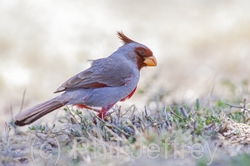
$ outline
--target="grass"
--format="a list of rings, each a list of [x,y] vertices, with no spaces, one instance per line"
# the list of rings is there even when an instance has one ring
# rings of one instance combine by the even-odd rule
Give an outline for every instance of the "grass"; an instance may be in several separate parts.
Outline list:
[[[157,109],[151,109],[147,107],[141,112],[133,105],[125,110],[118,107],[113,108],[105,120],[99,119],[94,112],[81,110],[73,108],[64,108],[65,114],[59,117],[53,126],[43,125],[33,126],[32,124],[27,131],[23,132],[11,122],[6,124],[5,131],[1,133],[1,149],[0,153],[2,165],[25,165],[29,164],[48,165],[98,165],[102,164],[113,165],[162,165],[168,163],[168,165],[235,165],[236,163],[240,165],[248,165],[249,161],[249,145],[250,141],[249,113],[248,104],[246,99],[242,98],[240,103],[240,96],[226,102],[221,99],[202,98],[196,99],[191,104],[174,104]],[[235,93],[234,86],[229,85],[231,93]],[[152,101],[156,105],[160,105],[161,100]],[[161,93],[157,98],[164,98]]]

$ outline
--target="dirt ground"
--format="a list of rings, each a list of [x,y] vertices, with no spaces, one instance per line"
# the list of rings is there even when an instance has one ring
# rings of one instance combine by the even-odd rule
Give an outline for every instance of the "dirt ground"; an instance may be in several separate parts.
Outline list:
[[[25,91],[24,109],[54,96],[53,91],[71,76],[90,66],[87,60],[105,57],[109,55],[122,44],[115,35],[116,31],[122,30],[125,34],[133,39],[146,45],[153,50],[159,65],[155,68],[143,69],[138,90],[134,97],[126,102],[125,106],[133,104],[142,109],[149,99],[160,92],[172,92],[169,98],[164,99],[166,104],[171,100],[190,102],[201,96],[208,95],[212,92],[222,99],[226,99],[230,94],[222,84],[241,86],[242,82],[248,83],[250,70],[249,60],[250,54],[250,18],[249,1],[158,1],[134,1],[130,0],[117,2],[113,0],[96,2],[92,1],[27,1],[9,0],[0,2],[0,93],[1,97],[0,104],[1,115],[0,120],[2,129],[3,124],[11,120],[11,116],[20,112],[23,95]]]

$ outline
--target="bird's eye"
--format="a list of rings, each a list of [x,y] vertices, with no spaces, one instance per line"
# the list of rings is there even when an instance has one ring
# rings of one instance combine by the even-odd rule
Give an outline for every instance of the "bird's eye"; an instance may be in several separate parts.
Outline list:
[[[151,50],[146,48],[141,47],[137,47],[135,50],[135,51],[139,56],[144,57],[148,57],[153,55],[151,54],[153,54]]]
[[[139,52],[140,55],[144,56],[146,53],[147,52],[143,49],[140,49]]]

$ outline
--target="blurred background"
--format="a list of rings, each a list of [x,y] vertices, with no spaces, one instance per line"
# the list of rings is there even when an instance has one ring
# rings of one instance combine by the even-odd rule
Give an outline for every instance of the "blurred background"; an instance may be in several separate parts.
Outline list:
[[[137,93],[131,99],[126,101],[124,107],[134,104],[140,109],[149,104],[149,100],[160,100],[165,104],[170,104],[174,101],[179,102],[194,102],[198,98],[213,94],[222,99],[227,99],[232,93],[228,92],[229,87],[248,85],[250,69],[249,61],[250,55],[250,1],[233,1],[227,0],[217,1],[213,0],[191,1],[178,0],[174,1],[168,0],[148,1],[138,0],[114,1],[116,0],[98,1],[76,0],[71,1],[61,0],[50,1],[46,0],[31,1],[7,0],[1,0],[0,5],[0,107],[1,112],[0,121],[1,126],[6,122],[10,122],[12,114],[15,115],[20,111],[24,94],[23,110],[55,96],[54,91],[67,79],[90,66],[89,60],[105,57],[111,54],[122,44],[116,36],[116,32],[121,30],[129,37],[148,46],[154,53],[158,61],[158,66],[154,68],[147,68],[142,70],[140,83]],[[163,99],[158,96],[167,95]]]

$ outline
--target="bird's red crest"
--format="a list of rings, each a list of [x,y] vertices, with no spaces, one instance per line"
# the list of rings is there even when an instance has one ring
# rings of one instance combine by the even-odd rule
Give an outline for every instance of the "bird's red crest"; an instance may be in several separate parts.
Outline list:
[[[129,43],[134,42],[133,40],[124,35],[125,34],[121,31],[119,32],[117,32],[118,38],[120,38],[124,43],[125,44]]]

